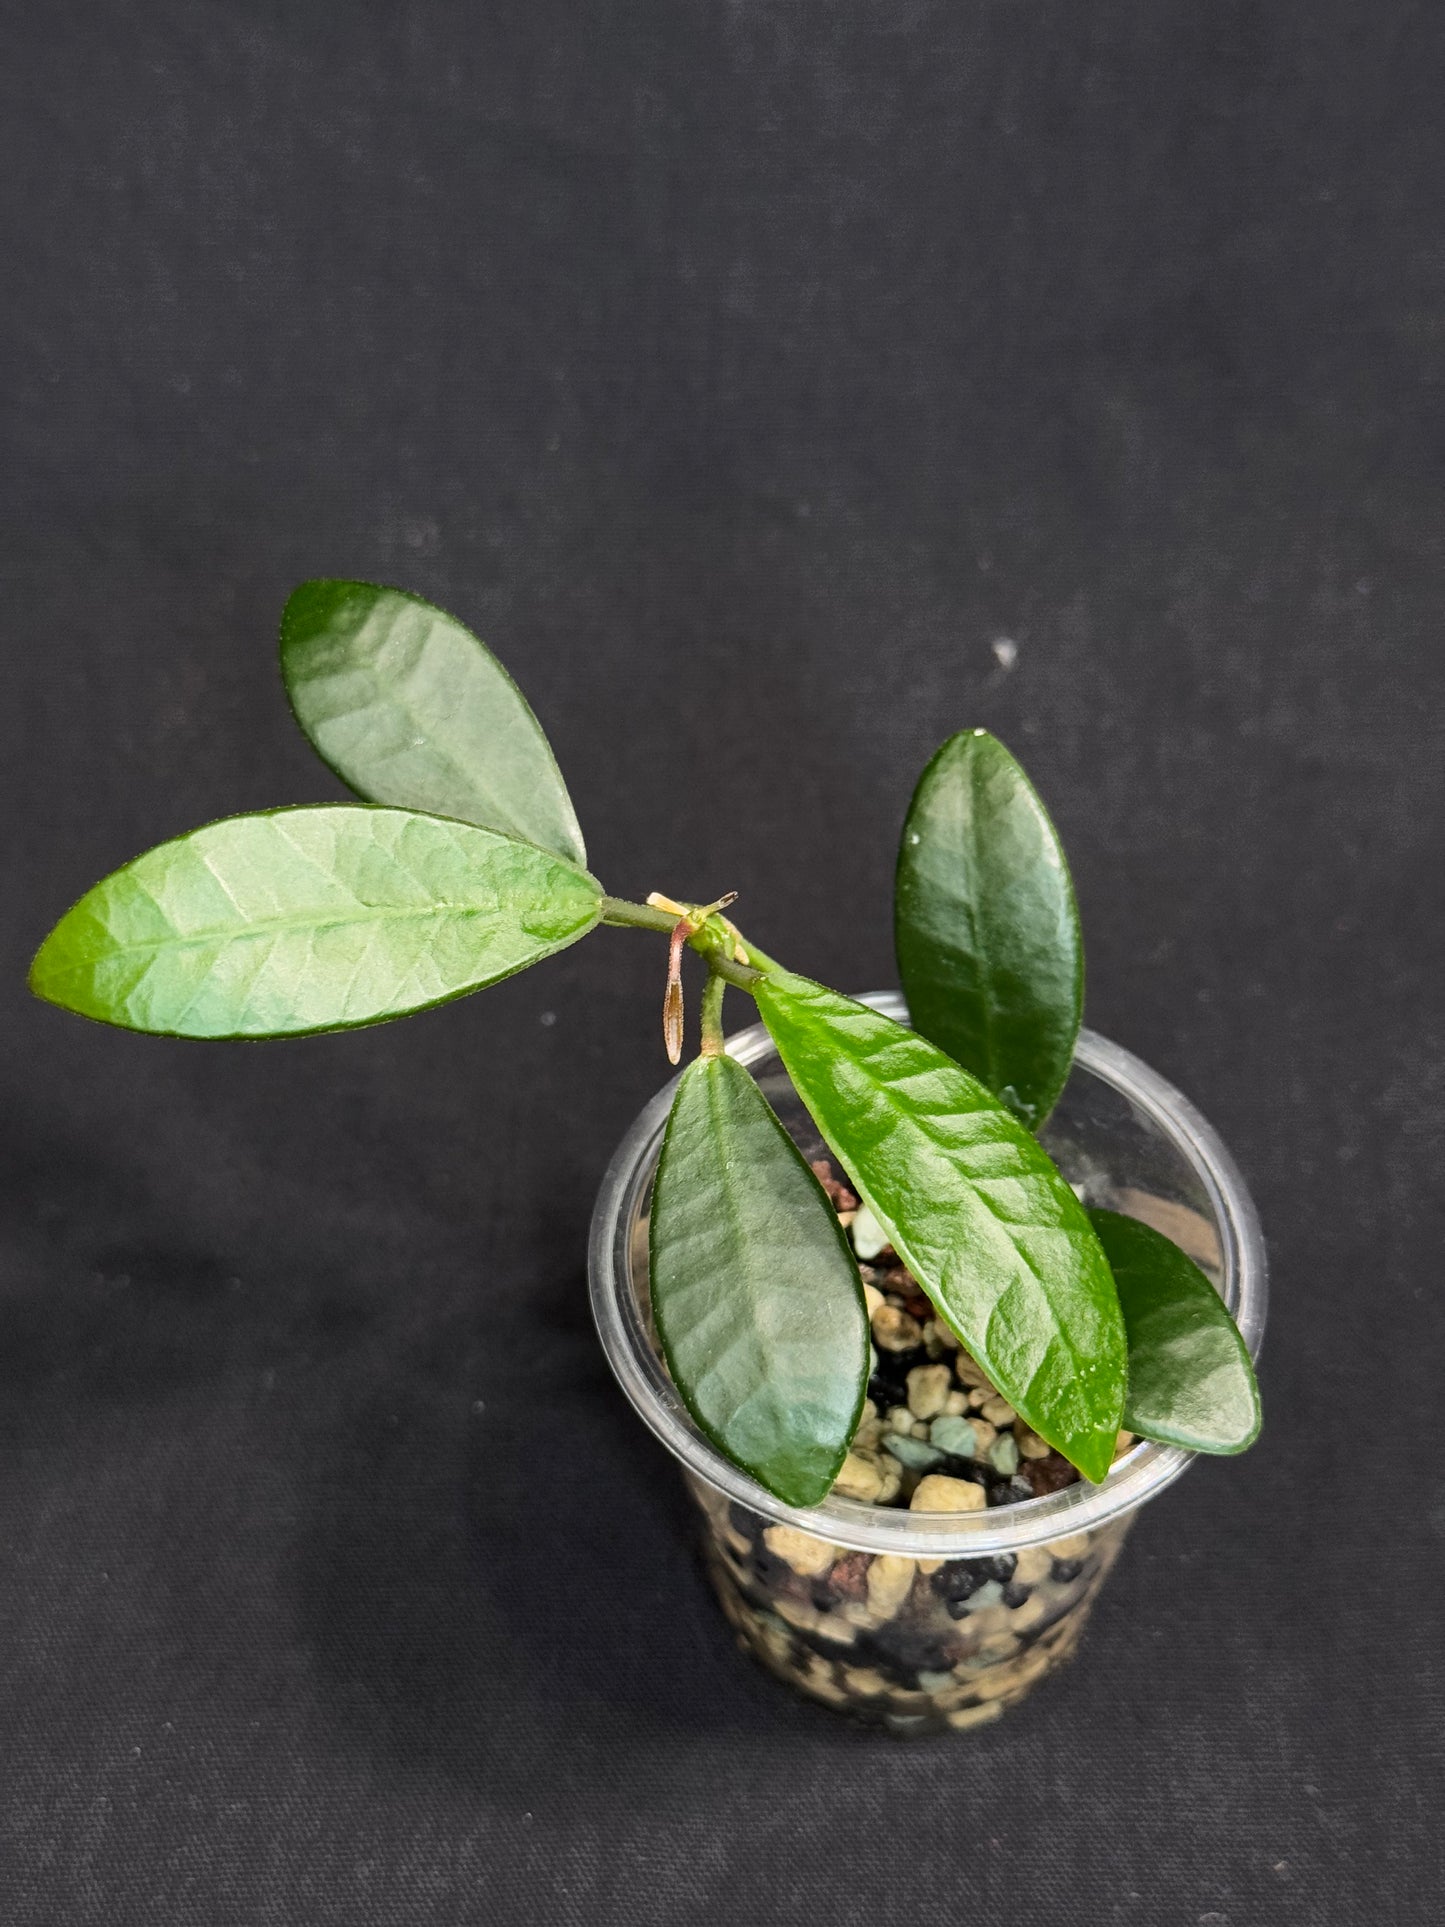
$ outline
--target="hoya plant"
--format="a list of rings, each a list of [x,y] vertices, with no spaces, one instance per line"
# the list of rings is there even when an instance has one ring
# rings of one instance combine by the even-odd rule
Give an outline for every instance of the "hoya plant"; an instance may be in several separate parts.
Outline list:
[[[1107,1476],[1121,1426],[1147,1438],[1220,1454],[1244,1450],[1260,1426],[1249,1354],[1212,1283],[1181,1250],[1147,1224],[1083,1205],[1036,1138],[1068,1078],[1083,1006],[1083,945],[1068,863],[1040,798],[1005,747],[981,729],[950,736],[924,771],[904,823],[895,884],[896,950],[912,1028],[777,963],[726,915],[734,900],[614,899],[589,872],[579,823],[547,739],[520,691],[488,648],[455,619],[417,596],[369,583],[318,579],[296,589],[282,615],[280,667],[295,717],[319,754],[362,802],[283,808],[221,820],[159,845],[97,884],[55,926],[33,962],[30,987],[53,1004],[131,1030],[202,1039],[273,1038],[373,1025],[468,994],[527,968],[605,924],[659,933],[669,941],[663,1033],[674,1064],[683,1051],[680,951],[687,945],[707,964],[698,1055],[678,1079],[655,1182],[650,1224],[652,1304],[667,1367],[697,1424],[725,1455],[783,1501],[809,1507],[830,1491],[859,1422],[870,1374],[870,1320],[858,1262],[822,1183],[723,1039],[722,1005],[728,986],[753,998],[792,1082],[876,1225],[947,1327],[1025,1422],[1091,1481]]]

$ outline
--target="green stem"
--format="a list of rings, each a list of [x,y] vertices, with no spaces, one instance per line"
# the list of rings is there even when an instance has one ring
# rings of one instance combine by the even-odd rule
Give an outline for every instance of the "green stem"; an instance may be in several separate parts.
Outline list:
[[[604,895],[602,902],[602,923],[620,927],[636,927],[670,934],[676,923],[676,917],[650,905],[638,904]]]
[[[756,978],[784,968],[772,958],[758,948],[739,931],[736,935],[754,967],[752,975]]]
[[[688,940],[691,947],[707,961],[711,972],[735,986],[747,990],[759,982],[763,972],[735,962],[727,954],[731,941],[729,927],[719,914],[710,917]],[[670,935],[678,921],[676,916],[653,906],[605,896],[602,901],[602,921],[608,925],[646,929]],[[752,953],[746,939],[742,938],[743,945]]]
[[[722,1019],[723,1003],[727,981],[714,969],[710,969],[702,998],[700,1012],[702,1053],[708,1056],[723,1055],[725,1046]]]

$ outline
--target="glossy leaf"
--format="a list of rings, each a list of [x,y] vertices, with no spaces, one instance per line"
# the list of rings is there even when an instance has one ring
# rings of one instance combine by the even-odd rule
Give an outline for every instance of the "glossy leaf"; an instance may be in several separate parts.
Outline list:
[[[929,1041],[876,1012],[804,978],[773,970],[752,990],[789,1075],[855,1187],[937,1309],[1027,1423],[1096,1481],[1108,1471],[1120,1422],[1125,1380],[1125,1337],[1109,1265],[1078,1200],[1034,1138],[978,1081]]]
[[[532,845],[465,824],[404,811],[356,805],[333,805],[240,816],[212,824],[143,854],[94,887],[53,929],[32,965],[31,988],[42,998],[94,1018],[136,1030],[207,1038],[273,1036],[367,1025],[445,1001],[508,976],[582,936],[600,917],[601,891],[593,878]]]
[[[1128,1339],[1128,1383],[1124,1413],[1124,1426],[1149,1439],[1206,1452],[1229,1454],[1243,1451],[1255,1440],[1261,1425],[1259,1394],[1248,1351],[1230,1313],[1208,1278],[1174,1243],[1150,1226],[1106,1209],[1088,1213],[1113,1268]]]
[[[282,617],[281,662],[286,689],[298,722],[323,758],[357,794],[373,801],[454,817],[525,839],[583,866],[586,851],[568,793],[539,722],[508,673],[479,639],[447,613],[413,594],[361,582],[319,579],[303,584],[291,595]]]
[[[859,1418],[869,1370],[868,1324],[860,1277],[837,1217],[820,1185],[746,1070],[730,1058],[718,1055],[697,1058],[680,1078],[657,1173],[650,1228],[652,1302],[658,1330],[672,1378],[699,1427],[730,1459],[791,1505],[811,1506],[824,1498],[844,1459]]]
[[[979,1079],[1035,1130],[1047,1118],[1068,1076],[1082,1013],[1084,952],[1075,899],[1063,848],[1042,803],[1017,761],[997,739],[980,730],[957,734],[943,744],[920,778],[904,825],[895,880],[895,938],[900,975],[914,1027]]]

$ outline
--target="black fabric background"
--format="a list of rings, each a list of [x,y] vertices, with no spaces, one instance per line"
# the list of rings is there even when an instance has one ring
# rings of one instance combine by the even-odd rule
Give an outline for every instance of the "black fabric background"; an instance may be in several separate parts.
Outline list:
[[[1439,1919],[1445,1475],[1439,1462],[1442,1025],[1441,24],[1414,0],[891,0],[516,0],[506,5],[56,1],[4,8],[4,875],[0,1399],[0,1911],[8,1926],[266,1927],[961,1921],[1044,1927],[1419,1923]],[[661,1080],[659,944],[615,931],[465,1004],[368,1034],[212,1048],[107,1033],[26,1001],[23,966],[50,922],[104,870],[204,818],[340,793],[289,723],[274,668],[274,623],[291,584],[326,572],[398,581],[455,608],[503,654],[554,736],[601,875],[618,894],[743,892],[739,914],[776,955],[850,989],[888,984],[891,851],[912,777],[945,732],[984,723],[1023,754],[1066,834],[1087,919],[1091,1020],[1184,1086],[1227,1137],[1258,1195],[1275,1265],[1263,1442],[1247,1460],[1202,1464],[1142,1518],[1075,1668],[993,1732],[911,1747],[869,1738],[786,1696],[735,1654],[693,1563],[680,1486],[605,1374],[583,1301],[591,1196],[620,1131]]]

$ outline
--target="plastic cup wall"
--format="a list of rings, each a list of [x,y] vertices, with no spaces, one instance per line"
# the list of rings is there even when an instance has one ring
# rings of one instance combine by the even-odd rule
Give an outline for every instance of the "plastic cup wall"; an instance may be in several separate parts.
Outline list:
[[[807,1511],[788,1507],[722,1458],[694,1426],[667,1375],[652,1338],[647,1282],[647,1214],[651,1182],[674,1087],[669,1083],[639,1115],[610,1165],[593,1215],[590,1266],[593,1313],[612,1369],[639,1414],[680,1462],[702,1517],[708,1570],[741,1644],[776,1674],[812,1698],[903,1734],[971,1728],[993,1720],[1069,1657],[1138,1508],[1181,1474],[1194,1454],[1142,1442],[1121,1457],[1100,1487],[1082,1481],[1047,1497],[977,1513],[932,1515],[832,1498]],[[1180,1094],[1127,1051],[1085,1030],[1068,1085],[1042,1139],[1087,1205],[1105,1205],[1149,1221],[1184,1247],[1215,1282],[1255,1354],[1263,1337],[1267,1267],[1256,1215],[1240,1176],[1216,1134]],[[808,1157],[828,1155],[759,1024],[728,1039],[728,1051],[748,1066]],[[906,1007],[895,993],[876,993],[863,1000],[906,1022]]]

